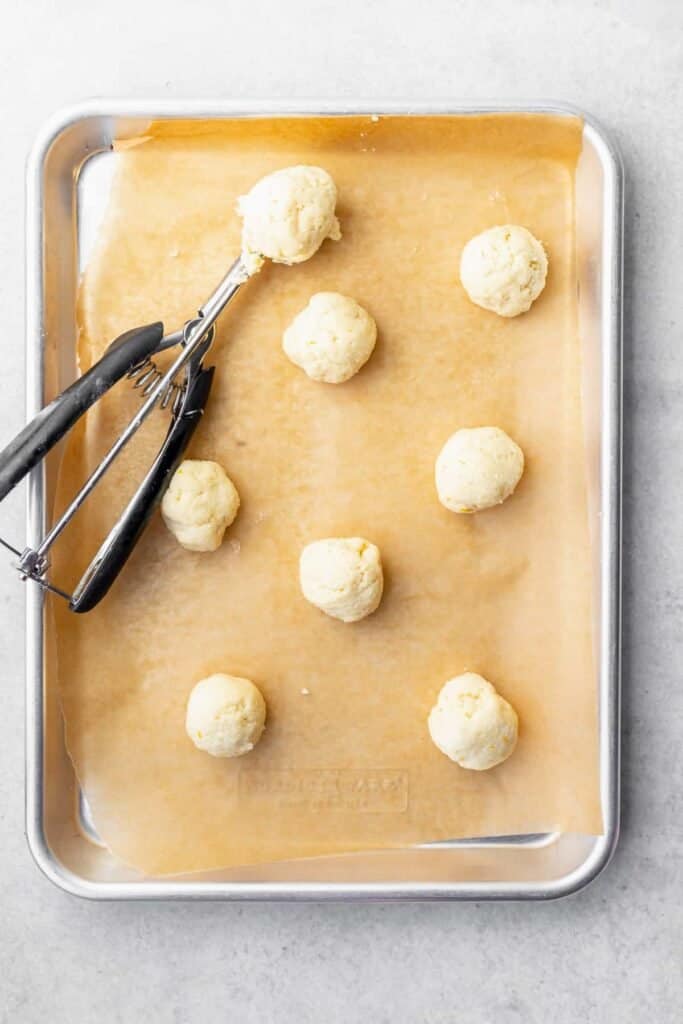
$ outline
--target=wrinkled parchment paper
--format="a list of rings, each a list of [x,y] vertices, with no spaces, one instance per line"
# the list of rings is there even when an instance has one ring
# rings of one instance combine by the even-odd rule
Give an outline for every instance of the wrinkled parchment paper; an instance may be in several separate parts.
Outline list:
[[[80,366],[89,367],[113,337],[130,327],[159,319],[172,330],[195,312],[240,250],[235,199],[265,173],[293,163],[320,163],[338,182],[343,241],[329,243],[305,266],[264,268],[222,317],[212,355],[218,367],[210,404],[189,454],[222,463],[242,494],[242,509],[218,553],[186,553],[156,517],[119,581],[98,609],[81,618],[56,605],[59,676],[69,749],[101,835],[116,855],[147,873],[170,873],[459,837],[561,830],[600,832],[597,742],[597,691],[591,644],[590,573],[576,296],[573,178],[582,138],[580,121],[539,115],[460,118],[261,120],[156,125],[138,145],[122,147],[109,211],[81,290]],[[425,718],[443,682],[466,669],[484,673],[519,711],[519,748],[508,762],[489,772],[467,772],[446,759],[430,742]],[[551,266],[546,290],[527,315],[507,321],[470,304],[458,282],[458,256],[469,236],[506,221],[524,224],[546,244]],[[312,383],[281,352],[281,331],[317,290],[339,290],[367,306],[379,325],[378,349],[358,377],[338,387]],[[471,517],[452,515],[438,504],[433,481],[434,459],[445,439],[459,427],[492,424],[505,428],[524,448],[528,466],[516,494],[503,507]],[[316,537],[363,534],[381,547],[388,585],[378,613],[349,627],[308,606],[298,590],[297,563],[301,548]],[[248,676],[259,685],[268,703],[268,728],[256,751],[239,760],[216,760],[196,750],[184,734],[185,703],[194,681],[217,670]],[[129,496],[166,430],[166,417],[157,412],[81,513],[59,548],[54,578],[75,580]],[[123,384],[94,410],[71,439],[59,478],[58,509],[101,456],[141,400]]]

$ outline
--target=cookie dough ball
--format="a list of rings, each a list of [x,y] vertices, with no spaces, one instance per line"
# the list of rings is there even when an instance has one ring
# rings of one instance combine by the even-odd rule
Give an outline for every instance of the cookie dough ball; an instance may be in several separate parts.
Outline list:
[[[447,508],[458,513],[471,513],[480,511],[502,503],[513,493],[522,475],[524,467],[524,456],[520,447],[501,429],[494,427],[481,427],[459,430],[449,438],[437,457],[435,469],[435,478],[439,500]]]
[[[324,539],[309,544],[303,551],[300,558],[300,583],[304,598],[328,615],[347,623],[356,622],[375,611],[381,600],[383,589],[383,576],[380,552],[376,546],[362,537]]]
[[[325,239],[340,240],[341,232],[335,210],[337,195],[336,185],[330,175],[322,168],[302,165],[281,169],[263,178],[245,195],[238,200],[238,212],[243,221],[242,234],[242,260],[250,274],[259,270],[266,258],[278,263],[293,264],[307,260],[319,249]]]
[[[186,732],[197,748],[215,757],[238,757],[250,752],[259,740],[265,727],[266,705],[263,697],[258,688],[248,679],[220,673],[209,676],[195,684],[188,699],[186,715]]]
[[[226,528],[235,520],[240,504],[239,495],[234,485],[220,465],[213,461],[199,460],[184,460],[174,474],[162,500],[161,511],[166,525],[183,547],[191,551],[201,552],[214,551],[220,546]]]
[[[548,269],[548,261],[543,246],[526,228],[516,225],[506,225],[492,228],[474,237],[467,243],[462,253],[460,265],[460,276],[463,286],[472,302],[503,317],[514,317],[527,311],[544,288]]]
[[[303,370],[314,381],[336,384],[346,381],[360,370],[369,358],[375,346],[377,331],[375,322],[371,315],[353,299],[334,292],[322,292],[313,295],[308,304],[294,319],[283,335],[283,348],[289,359]]]
[[[508,702],[498,694],[494,686],[479,674],[467,673],[450,680],[444,685],[428,717],[428,727],[433,742],[444,754],[464,768],[474,770],[486,770],[506,760],[515,749],[518,735],[518,720],[516,712]]]

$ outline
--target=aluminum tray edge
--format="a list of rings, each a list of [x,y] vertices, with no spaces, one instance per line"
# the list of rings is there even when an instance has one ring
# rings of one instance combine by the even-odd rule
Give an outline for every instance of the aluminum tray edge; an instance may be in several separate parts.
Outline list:
[[[45,876],[60,889],[78,897],[95,900],[137,900],[178,899],[303,901],[366,900],[550,900],[576,893],[595,880],[608,865],[618,844],[619,831],[621,592],[622,329],[623,216],[624,174],[621,156],[612,138],[591,114],[564,101],[464,102],[443,99],[430,101],[370,100],[342,103],[331,100],[274,101],[138,100],[90,99],[61,109],[44,124],[33,145],[27,164],[26,217],[26,417],[33,417],[43,405],[44,368],[42,344],[43,301],[42,288],[42,216],[44,196],[43,167],[50,148],[70,125],[87,118],[182,118],[380,114],[388,115],[518,113],[555,114],[580,117],[600,159],[606,182],[603,234],[603,355],[606,361],[603,389],[602,463],[607,475],[601,506],[601,578],[603,643],[600,661],[600,685],[607,713],[601,720],[601,780],[606,829],[585,861],[574,871],[549,883],[376,883],[226,882],[222,883],[155,881],[138,883],[92,882],[67,870],[56,859],[48,843],[43,824],[44,779],[43,638],[44,598],[39,588],[26,589],[26,698],[25,721],[26,779],[26,838],[32,857]],[[27,480],[27,543],[34,544],[44,529],[44,470],[37,467]]]

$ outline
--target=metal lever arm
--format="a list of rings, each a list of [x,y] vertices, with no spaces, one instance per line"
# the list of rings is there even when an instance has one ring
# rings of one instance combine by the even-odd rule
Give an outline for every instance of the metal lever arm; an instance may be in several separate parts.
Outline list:
[[[181,406],[176,412],[163,445],[150,469],[123,514],[105,540],[73,593],[69,606],[73,612],[86,612],[92,609],[106,594],[126,562],[165,490],[170,477],[177,467],[200,420],[208,397],[215,367],[200,370],[191,375],[183,395]]]
[[[125,332],[111,344],[101,359],[42,410],[0,453],[0,502],[68,431],[83,414],[110,388],[133,368],[158,349],[163,336],[163,324],[159,322]]]

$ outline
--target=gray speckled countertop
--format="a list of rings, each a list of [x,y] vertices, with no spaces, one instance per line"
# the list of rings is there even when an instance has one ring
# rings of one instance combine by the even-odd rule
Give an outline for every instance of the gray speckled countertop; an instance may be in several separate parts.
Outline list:
[[[8,438],[23,422],[23,185],[25,156],[38,127],[55,108],[89,96],[558,98],[583,106],[607,125],[622,148],[627,172],[625,351],[624,694],[623,831],[613,864],[597,882],[579,896],[547,905],[100,905],[81,902],[54,889],[34,867],[23,838],[23,593],[9,573],[0,575],[2,609],[0,713],[5,732],[0,752],[0,1016],[2,1022],[185,1022],[215,1019],[248,1022],[451,1022],[478,1024],[677,1021],[681,1019],[682,852],[683,566],[681,483],[683,468],[683,186],[683,6],[676,0],[435,0],[425,3],[310,0],[253,0],[240,6],[225,0],[94,3],[90,0],[4,4],[0,19],[0,104],[3,141],[0,169],[0,301],[3,323],[0,375],[0,439]],[[22,537],[20,501],[2,509],[3,536]]]

